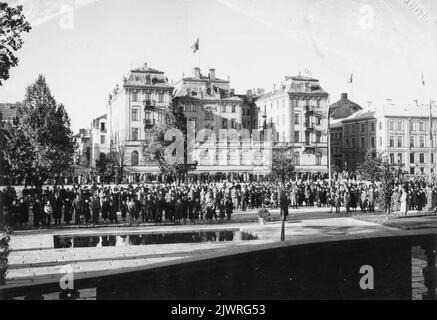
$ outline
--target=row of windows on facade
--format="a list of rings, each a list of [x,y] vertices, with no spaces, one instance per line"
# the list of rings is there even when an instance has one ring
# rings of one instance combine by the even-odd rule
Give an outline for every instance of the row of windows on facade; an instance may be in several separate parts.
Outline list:
[[[410,153],[409,158],[410,156],[409,163],[412,164],[418,163],[423,164],[425,164],[425,153],[419,153],[418,156],[418,161],[416,161],[417,158],[416,153]],[[391,153],[390,152],[389,157],[390,164],[404,164],[403,161],[403,153],[398,153],[396,158],[395,153]],[[431,153],[431,163],[434,163],[434,153]]]
[[[356,146],[355,142],[355,138],[351,138],[349,141],[349,138],[345,138],[345,147],[348,148],[355,148]],[[365,143],[365,137],[361,137],[360,140],[360,148],[367,148],[366,144]],[[370,147],[375,148],[375,138],[376,137],[372,136],[370,138]],[[382,145],[382,139],[380,136],[380,148]]]
[[[320,115],[316,115],[312,117],[305,116],[305,124],[308,124],[313,122],[317,125],[321,125],[321,117]],[[294,116],[294,124],[297,125],[301,125],[301,114],[299,113],[295,113]],[[285,117],[282,117],[282,124],[285,124]],[[314,121],[311,121],[312,120]]]
[[[366,132],[368,124],[366,123],[362,123],[358,124],[353,124],[345,125],[345,133],[353,133],[357,132],[358,128],[360,128],[360,132]],[[423,131],[427,130],[427,126],[425,121],[409,121],[409,131]],[[390,120],[388,123],[389,131],[404,131],[404,120]],[[371,129],[370,127],[371,132],[375,132],[375,122],[370,123]],[[379,122],[379,130],[382,130],[382,122]]]
[[[132,92],[131,94],[131,98],[132,102],[139,102],[140,96],[141,95],[137,92]],[[144,96],[144,100],[147,101],[152,101],[152,94],[150,93],[145,93]],[[158,93],[158,101],[159,103],[163,103],[164,101],[164,93]]]
[[[409,120],[409,130],[412,131],[423,131],[427,130],[427,123],[424,121],[413,121]],[[402,120],[390,120],[389,123],[389,130],[394,131],[400,131],[404,130],[404,121]],[[380,121],[380,130],[382,125]]]
[[[357,132],[358,126],[360,127],[360,132],[365,133],[368,126],[368,123],[360,123],[362,124],[358,124],[354,125],[354,124],[345,125],[345,132],[346,134],[353,133]],[[376,123],[372,122],[370,124],[370,131],[373,132],[375,131],[375,124]],[[381,124],[380,122],[380,126],[381,128]]]
[[[292,108],[303,107],[305,108],[310,107],[320,108],[320,102],[322,102],[318,99],[310,99],[304,100],[292,99],[291,102],[291,106]],[[271,104],[265,104],[264,107],[264,112],[267,112],[267,107],[269,107],[269,111],[273,111],[274,102],[269,103]],[[282,108],[285,108],[285,99],[282,99],[282,100],[276,100],[276,108],[279,109],[279,107],[280,101],[282,102]]]
[[[197,112],[198,108],[196,104],[186,105],[183,104],[179,106],[181,112]],[[235,113],[237,112],[237,108],[236,105],[228,105],[230,106],[223,105],[225,106],[221,106],[221,113]],[[247,110],[247,115],[250,115],[250,109]],[[244,108],[243,111],[243,115],[245,115],[244,112]]]
[[[418,147],[422,148],[426,147],[425,136],[411,136],[410,139],[410,147]],[[389,141],[389,146],[392,147],[403,147],[404,143],[404,137],[402,136],[397,136],[397,138],[394,137],[396,136],[390,136]],[[417,138],[419,138],[419,144],[417,144]],[[434,145],[434,140],[433,143],[433,147]]]
[[[147,124],[152,124],[153,122],[153,112],[150,110],[145,110],[145,117],[144,117],[146,125]],[[133,108],[132,111],[132,121],[140,121],[140,115],[139,117],[140,111],[138,108]],[[154,113],[157,115],[157,121],[160,122],[164,119],[164,113],[160,111]]]
[[[235,151],[229,151],[227,154],[227,161],[231,161],[239,159],[238,158],[238,153]],[[204,150],[200,155],[200,160],[203,161],[210,160],[211,152],[208,150]],[[252,159],[250,155],[250,152],[247,151],[245,152],[240,153],[240,161],[244,162],[245,160]],[[293,161],[294,165],[300,165],[300,153],[296,151],[293,155]],[[316,165],[322,165],[322,155],[319,151],[315,155]],[[223,159],[223,155],[220,151],[216,151],[218,152],[215,152],[215,161],[219,162]],[[260,155],[257,160],[262,160],[262,155]],[[257,158],[256,153],[255,155],[254,153],[253,158]]]

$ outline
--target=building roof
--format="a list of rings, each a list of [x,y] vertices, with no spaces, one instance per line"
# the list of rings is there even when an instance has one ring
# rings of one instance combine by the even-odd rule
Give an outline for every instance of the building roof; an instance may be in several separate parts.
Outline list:
[[[151,73],[160,74],[164,74],[164,72],[151,68],[147,66],[147,63],[144,64],[144,65],[138,68],[132,69],[131,72],[138,73]]]
[[[423,105],[410,105],[412,104],[399,105],[388,103],[383,106],[377,109],[376,116],[379,117],[392,117],[425,118],[429,118],[430,114],[430,110],[429,106]],[[437,106],[432,106],[432,113],[433,117],[437,117]]]
[[[306,76],[299,75],[297,76],[286,76],[284,81],[276,88],[272,91],[264,94],[259,98],[259,101],[262,101],[276,95],[284,94],[301,95],[312,95],[327,96],[328,94],[321,86],[318,79]]]
[[[17,118],[17,110],[20,103],[16,102],[18,103],[0,103],[0,120],[8,121],[12,121],[16,116]]]
[[[342,93],[341,98],[341,99],[334,103],[330,106],[330,117],[333,119],[339,119],[346,118],[358,111],[363,109],[361,106],[354,102],[348,99],[347,93]]]
[[[341,120],[339,120],[343,123],[355,121],[364,120],[375,119],[375,115],[376,111],[366,110],[361,110],[357,112],[356,112],[348,117],[345,118]]]

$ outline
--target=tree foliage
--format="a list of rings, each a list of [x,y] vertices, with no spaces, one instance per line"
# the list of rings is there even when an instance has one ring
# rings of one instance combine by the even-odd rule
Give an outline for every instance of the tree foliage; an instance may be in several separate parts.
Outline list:
[[[27,88],[24,100],[18,109],[19,123],[6,129],[5,138],[5,148],[1,150],[10,174],[20,180],[28,178],[36,185],[42,184],[47,178],[51,178],[67,169],[72,163],[76,145],[70,127],[70,120],[63,104],[58,104],[52,95],[44,77],[40,75],[34,84]]]
[[[9,77],[9,69],[18,65],[18,59],[15,55],[15,52],[21,48],[23,44],[23,41],[21,37],[22,33],[31,31],[31,27],[22,13],[22,6],[12,7],[4,2],[0,2],[0,87],[2,84],[2,80],[7,80]]]
[[[195,170],[197,166],[197,162],[193,163],[188,163],[187,144],[187,120],[182,110],[171,105],[168,112],[165,115],[165,122],[157,124],[151,129],[146,128],[145,141],[143,147],[143,155],[147,162],[158,165],[162,173],[175,177],[180,180],[185,180],[188,172]],[[182,132],[184,144],[183,148],[184,152],[184,163],[176,164],[169,163],[165,155],[166,148],[171,145],[174,141],[165,141],[165,133],[171,129],[178,129]]]
[[[272,155],[272,172],[271,174],[274,179],[278,179],[283,182],[288,178],[291,178],[291,174],[294,172],[295,168],[293,162],[293,156],[288,150],[280,148],[282,149],[274,149]]]

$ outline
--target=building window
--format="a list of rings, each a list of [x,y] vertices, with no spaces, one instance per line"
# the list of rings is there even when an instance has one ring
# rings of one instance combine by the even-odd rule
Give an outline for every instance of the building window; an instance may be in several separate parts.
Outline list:
[[[410,164],[414,164],[415,162],[415,154],[414,153],[410,153]]]
[[[424,131],[425,130],[424,127],[424,123],[425,122],[421,121],[419,123],[419,129],[420,131]]]
[[[223,129],[227,129],[228,120],[226,119],[222,119],[222,127]]]
[[[151,95],[148,91],[145,95],[145,97],[146,103],[151,104]]]
[[[296,131],[294,135],[295,143],[299,143],[300,141],[300,132],[298,131]]]
[[[397,126],[397,130],[400,131],[404,130],[403,129],[403,121],[401,120],[399,120],[397,124],[399,124]]]
[[[150,110],[146,110],[145,113],[145,124],[147,125],[151,125],[153,121],[152,116],[152,112]]]
[[[316,165],[321,165],[322,163],[322,154],[320,153],[316,153]]]
[[[235,113],[236,111],[236,106],[234,105],[232,105],[231,110],[232,113]]]
[[[237,120],[233,119],[231,121],[231,127],[232,129],[236,129],[236,121]]]
[[[375,148],[375,138],[373,135],[371,138],[371,147],[374,148]]]
[[[365,148],[365,138],[363,137],[361,137],[361,141],[359,142],[361,142],[361,146],[359,147],[364,148]]]
[[[379,147],[382,147],[382,138],[380,135],[379,140]]]
[[[191,106],[191,111],[193,112],[197,112],[197,106],[198,105],[194,104],[192,105]]]
[[[205,113],[205,120],[212,120],[214,119],[213,114],[212,112],[208,111],[206,112]]]
[[[410,168],[410,174],[415,174],[415,168]]]
[[[317,132],[316,135],[316,143],[320,143],[321,141],[322,133],[321,132]]]
[[[158,98],[160,103],[163,103],[164,101],[164,94],[163,93],[159,93]]]
[[[355,138],[352,138],[352,148],[355,148]]]
[[[390,164],[394,164],[394,154],[392,153],[390,153]]]
[[[132,121],[139,121],[139,110],[137,109],[132,109]]]
[[[137,141],[139,140],[138,137],[139,139],[138,135],[139,131],[138,128],[132,128],[132,141]]]
[[[403,136],[398,136],[397,146],[400,147],[404,146],[403,145]]]
[[[419,161],[422,165],[425,161],[424,160],[424,155],[422,152],[419,156]]]
[[[415,141],[414,137],[410,137],[410,147],[414,147],[415,146],[415,142],[414,139]]]
[[[294,120],[295,125],[300,125],[300,115],[299,113],[296,113],[294,114],[295,118],[295,122]]]
[[[132,102],[137,102],[138,100],[138,93],[137,92],[133,92],[132,95]]]
[[[294,164],[298,166],[300,165],[300,156],[299,152],[295,152],[294,155]]]
[[[223,107],[222,105],[221,111],[222,109],[222,113],[226,113],[227,111],[225,104]]]
[[[131,154],[131,166],[138,166],[139,164],[139,155],[138,151],[133,151]]]
[[[320,116],[316,116],[316,125],[320,125],[321,123],[321,117]]]
[[[101,129],[100,127],[101,131],[106,131],[106,126],[105,122],[101,122],[100,125]]]
[[[392,121],[389,121],[389,130],[394,130],[394,121],[390,120]]]
[[[363,122],[361,125],[361,131],[362,133],[365,132],[365,125]]]
[[[389,146],[392,147],[394,147],[394,137],[392,136],[390,136],[390,142]]]
[[[425,137],[424,136],[420,136],[420,147],[423,148],[425,147]]]
[[[398,153],[398,164],[402,164],[403,160],[402,162],[403,159],[402,158],[402,153]]]
[[[371,132],[374,132],[375,130],[375,124],[373,121],[371,124]]]
[[[382,130],[382,122],[379,122],[379,130]]]
[[[106,136],[105,135],[101,135],[101,144],[105,144],[105,138]]]
[[[345,140],[346,147],[349,148],[349,140],[347,137]]]

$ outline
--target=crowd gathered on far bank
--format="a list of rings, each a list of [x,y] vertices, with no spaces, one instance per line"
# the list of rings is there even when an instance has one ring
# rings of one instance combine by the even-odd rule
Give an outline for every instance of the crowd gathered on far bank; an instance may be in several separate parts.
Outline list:
[[[377,212],[406,214],[410,210],[422,211],[426,206],[429,198],[433,193],[434,186],[423,180],[419,180],[396,183],[388,189],[378,183],[353,179],[340,179],[330,183],[325,179],[310,180],[249,182],[244,181],[172,183],[143,183],[124,185],[85,185],[75,184],[71,186],[62,185],[35,187],[4,187],[0,192],[0,217],[4,223],[17,228],[36,227],[55,227],[63,225],[89,225],[127,223],[136,225],[142,223],[212,223],[231,220],[234,213],[263,209],[279,209],[281,216],[285,217],[295,209],[306,207],[325,207],[333,214],[347,214],[366,212]]]

